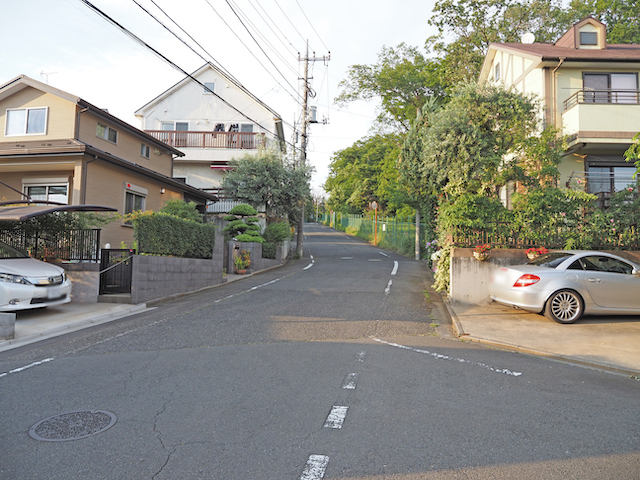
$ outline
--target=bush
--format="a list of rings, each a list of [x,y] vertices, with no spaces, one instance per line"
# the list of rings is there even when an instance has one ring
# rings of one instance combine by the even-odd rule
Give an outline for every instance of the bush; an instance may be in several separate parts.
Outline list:
[[[280,243],[291,238],[291,233],[289,224],[286,222],[271,222],[265,229],[263,236],[266,242],[274,243],[275,244]]]
[[[202,214],[199,213],[196,207],[196,203],[192,201],[187,203],[187,202],[177,199],[179,200],[168,200],[160,210],[160,212],[165,213],[189,220],[195,221],[201,223],[202,221]]]
[[[244,233],[234,237],[236,241],[241,242],[250,242],[261,243],[261,244],[265,242],[264,238],[258,235],[252,235],[249,233]]]
[[[139,253],[173,256],[188,258],[211,258],[214,246],[215,236],[215,226],[211,224],[204,224],[176,217],[168,214],[157,212],[143,212],[133,216],[134,236],[138,245]]]
[[[277,247],[276,243],[270,242],[266,242],[262,244],[262,258],[272,259],[276,259]]]
[[[230,215],[245,216],[253,216],[257,215],[257,210],[253,207],[247,204],[241,204],[234,207],[229,213]]]

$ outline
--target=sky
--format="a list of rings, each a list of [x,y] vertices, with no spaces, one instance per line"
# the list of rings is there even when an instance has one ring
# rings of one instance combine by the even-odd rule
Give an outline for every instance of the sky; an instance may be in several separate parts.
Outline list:
[[[437,32],[428,23],[435,0],[397,0],[393,2],[374,0],[90,0],[92,4],[190,74],[209,60],[221,66],[283,118],[287,140],[292,141],[293,124],[300,121],[303,66],[298,60],[298,52],[304,55],[307,39],[312,57],[330,56],[330,62],[310,62],[311,86],[317,95],[308,104],[317,107],[319,121],[327,118],[327,123],[311,124],[307,160],[315,169],[311,189],[319,193],[328,174],[332,155],[368,135],[376,114],[377,101],[358,101],[339,108],[332,100],[340,93],[339,82],[346,78],[349,65],[375,63],[383,46],[393,47],[401,43],[422,47],[427,37]],[[0,50],[0,85],[23,74],[80,97],[140,129],[140,124],[133,112],[182,79],[184,75],[97,14],[80,0],[5,0],[3,7],[3,28],[7,46]],[[203,56],[198,56],[143,10],[141,5]],[[248,26],[257,42],[248,34],[243,24]]]

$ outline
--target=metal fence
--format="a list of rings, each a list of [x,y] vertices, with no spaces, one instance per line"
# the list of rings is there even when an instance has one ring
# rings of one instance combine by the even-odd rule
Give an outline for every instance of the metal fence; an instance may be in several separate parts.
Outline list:
[[[415,217],[394,217],[378,216],[377,223],[374,214],[359,215],[355,214],[343,214],[334,212],[321,214],[318,221],[326,225],[359,237],[370,242],[374,242],[378,245],[408,256],[415,255],[415,240],[416,230]],[[420,227],[422,243],[421,252],[424,253],[424,244],[434,239],[425,239],[427,225],[421,222]]]
[[[56,259],[70,261],[83,261],[98,262],[100,253],[100,229],[83,229],[58,232],[41,232],[37,231],[28,233],[24,230],[0,230],[0,241],[10,245],[26,253],[33,258],[44,260],[51,260]]]

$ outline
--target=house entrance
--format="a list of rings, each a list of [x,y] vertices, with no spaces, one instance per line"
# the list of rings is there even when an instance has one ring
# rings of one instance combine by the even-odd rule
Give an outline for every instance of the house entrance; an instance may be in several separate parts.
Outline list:
[[[135,250],[129,249],[101,249],[101,260],[99,290],[99,294],[131,293],[132,273],[132,257],[135,253]]]

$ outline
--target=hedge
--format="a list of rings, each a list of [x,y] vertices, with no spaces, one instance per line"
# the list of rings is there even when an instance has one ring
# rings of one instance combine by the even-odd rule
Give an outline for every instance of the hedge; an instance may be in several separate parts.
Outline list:
[[[187,258],[212,258],[215,238],[215,225],[199,223],[158,212],[146,212],[133,218],[134,236],[137,242],[139,252],[148,254],[172,256]]]

